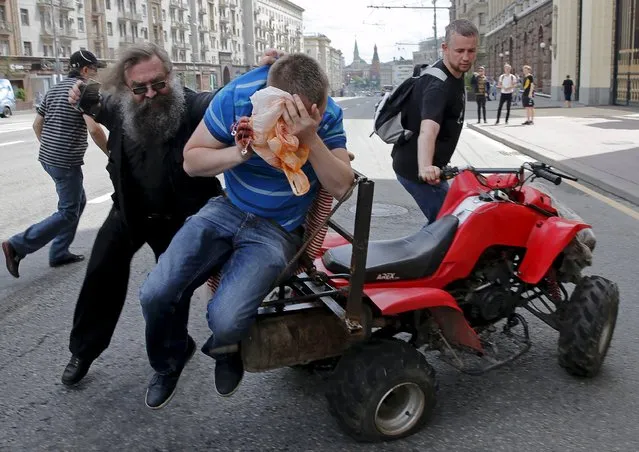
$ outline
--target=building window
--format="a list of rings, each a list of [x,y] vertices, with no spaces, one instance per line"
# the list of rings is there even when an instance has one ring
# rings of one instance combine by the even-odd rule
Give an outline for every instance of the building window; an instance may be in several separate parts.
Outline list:
[[[147,8],[146,4],[143,4],[141,5],[142,9],[142,14],[145,19],[147,16]]]
[[[166,10],[164,9],[162,9],[162,20],[165,21],[167,20]]]
[[[20,9],[21,23],[24,26],[29,26],[29,19],[28,10],[26,9]]]
[[[484,26],[485,24],[485,15],[484,13],[480,13],[478,14],[479,18],[479,24],[480,26]]]
[[[121,38],[126,37],[126,23],[120,23],[119,26],[119,35]]]
[[[111,22],[107,22],[107,32],[109,36],[113,36],[113,27]]]
[[[107,10],[111,10],[111,2],[110,0],[106,0],[105,2],[106,8]]]
[[[82,18],[78,18],[78,30],[79,32],[84,33],[85,32],[84,27],[84,19]]]
[[[32,46],[31,42],[25,42],[23,43],[24,47],[24,55],[27,56],[32,56]]]

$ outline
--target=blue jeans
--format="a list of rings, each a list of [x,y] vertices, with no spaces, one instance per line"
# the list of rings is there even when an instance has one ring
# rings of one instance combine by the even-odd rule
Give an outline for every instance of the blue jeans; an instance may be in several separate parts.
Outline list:
[[[40,222],[31,226],[21,233],[13,236],[9,240],[19,257],[24,257],[42,248],[53,240],[49,253],[49,259],[50,263],[58,262],[69,255],[69,247],[74,239],[80,218],[86,205],[86,196],[83,187],[83,174],[80,166],[65,168],[53,166],[41,162],[44,169],[54,181],[58,197],[58,211]]]
[[[157,265],[147,278],[140,291],[140,300],[146,324],[146,336],[147,352],[151,366],[159,373],[168,373],[176,370],[183,364],[187,348],[187,325],[190,300],[195,289],[205,283],[215,269],[221,269],[220,285],[208,303],[207,318],[212,334],[203,351],[209,354],[213,348],[239,343],[249,330],[256,316],[258,307],[301,244],[299,237],[260,217],[244,212],[233,205],[223,195],[211,199],[198,213],[188,218],[159,259]]]
[[[447,194],[449,186],[447,181],[442,180],[439,184],[433,185],[423,182],[415,182],[402,177],[398,174],[395,175],[400,183],[414,199],[419,207],[426,217],[429,223],[434,222],[443,204]]]

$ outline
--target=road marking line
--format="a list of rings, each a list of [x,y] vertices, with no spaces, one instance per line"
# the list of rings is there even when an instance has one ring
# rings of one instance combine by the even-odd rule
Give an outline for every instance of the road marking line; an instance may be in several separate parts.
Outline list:
[[[2,130],[0,130],[0,134],[5,133],[21,132],[22,131],[31,130],[32,128],[32,126],[23,126],[25,127],[10,128]]]
[[[629,216],[634,219],[639,221],[639,212],[636,211],[630,208],[625,205],[614,200],[583,185],[576,182],[564,179],[563,181],[573,187],[603,202],[613,208]]]
[[[22,140],[18,141],[14,141],[10,142],[0,143],[0,146],[7,146],[15,144],[23,143],[24,141],[25,140]]]
[[[109,194],[106,194],[88,201],[87,203],[90,204],[97,204],[102,203],[107,201],[112,198],[111,197],[112,193],[107,193]]]

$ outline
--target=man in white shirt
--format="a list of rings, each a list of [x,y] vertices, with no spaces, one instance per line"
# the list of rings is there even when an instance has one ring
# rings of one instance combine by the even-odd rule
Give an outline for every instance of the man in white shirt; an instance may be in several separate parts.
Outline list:
[[[496,125],[499,124],[502,108],[505,102],[507,105],[507,109],[505,123],[508,124],[512,99],[512,95],[518,84],[516,76],[511,73],[511,65],[507,63],[504,66],[504,73],[499,78],[497,87],[500,89],[500,100],[497,114]]]

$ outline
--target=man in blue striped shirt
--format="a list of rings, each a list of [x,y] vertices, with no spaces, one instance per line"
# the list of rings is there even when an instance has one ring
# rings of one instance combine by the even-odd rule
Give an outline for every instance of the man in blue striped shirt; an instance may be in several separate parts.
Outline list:
[[[189,218],[178,232],[141,289],[140,298],[146,323],[147,354],[156,373],[147,390],[146,405],[156,409],[165,406],[173,395],[183,366],[175,364],[185,362],[186,344],[193,340],[188,336],[186,321],[171,314],[189,302],[194,290],[205,282],[215,268],[221,268],[221,283],[208,305],[207,316],[212,335],[201,350],[216,359],[215,384],[217,392],[223,396],[230,396],[240,383],[244,370],[239,353],[219,355],[212,352],[216,348],[240,342],[251,327],[261,302],[301,244],[302,224],[320,184],[337,199],[341,198],[351,186],[354,176],[347,151],[341,109],[328,95],[328,78],[316,61],[305,54],[292,54],[280,58],[270,67],[259,68],[240,77],[225,87],[212,101],[204,118],[184,149],[184,169],[192,176],[215,176],[224,173],[227,195],[213,198],[195,215]],[[294,194],[284,173],[270,165],[250,150],[246,154],[231,134],[232,125],[253,112],[250,96],[268,85],[293,94],[293,101],[287,99],[283,117],[291,134],[310,149],[308,161],[302,169],[309,179],[310,190],[301,197]]]

